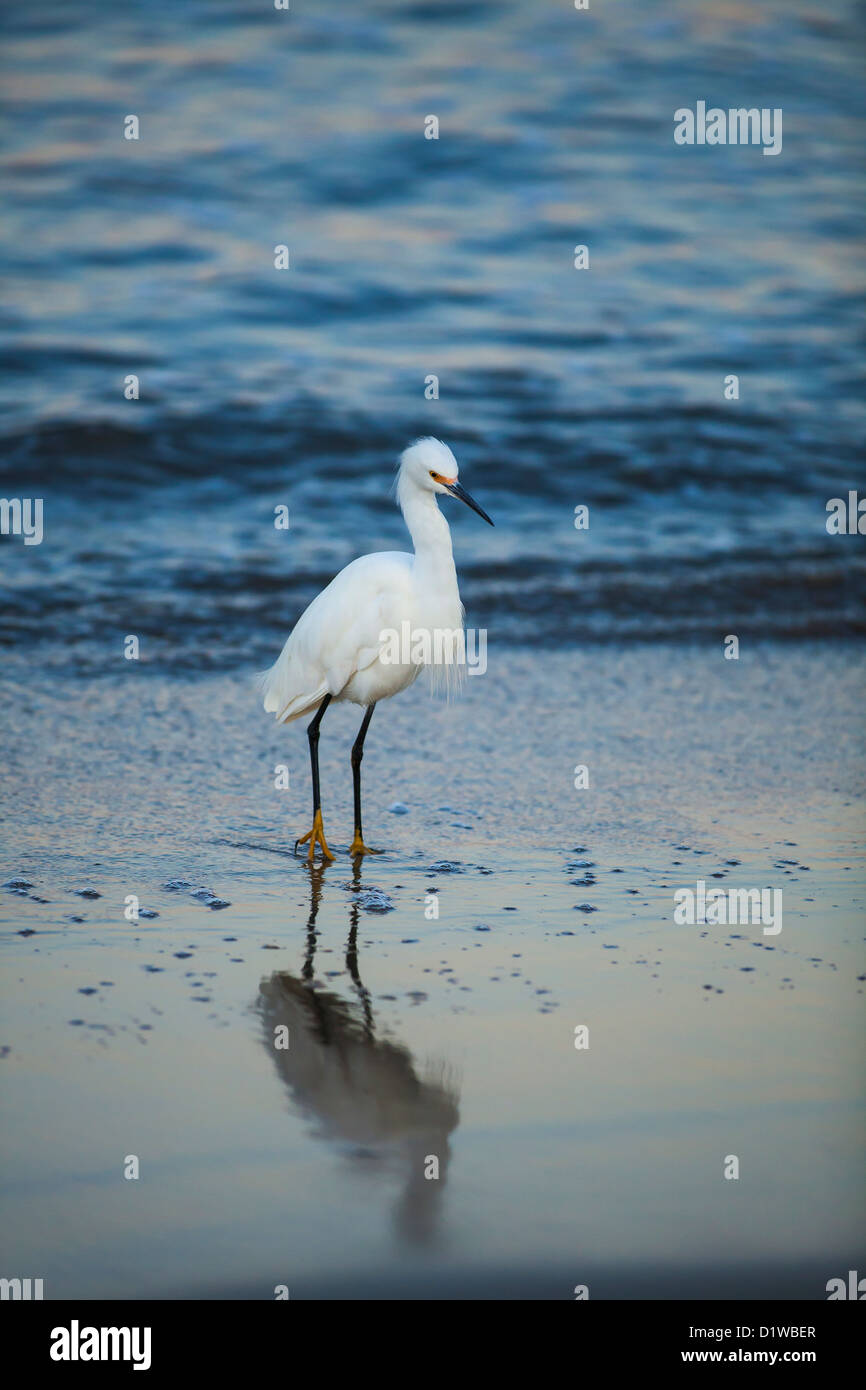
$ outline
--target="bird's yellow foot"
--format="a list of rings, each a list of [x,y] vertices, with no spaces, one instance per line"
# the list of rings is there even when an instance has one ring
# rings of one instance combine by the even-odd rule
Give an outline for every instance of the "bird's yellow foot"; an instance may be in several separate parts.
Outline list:
[[[356,830],[353,841],[350,847],[349,853],[351,857],[361,856],[367,854],[377,854],[383,852],[366,846],[361,835],[360,831]]]
[[[311,832],[295,841],[294,851],[296,852],[299,845],[309,842],[309,847],[307,858],[310,863],[314,862],[315,848],[318,843],[321,850],[323,859],[334,860],[334,855],[330,850],[325,838],[321,810],[315,810]]]

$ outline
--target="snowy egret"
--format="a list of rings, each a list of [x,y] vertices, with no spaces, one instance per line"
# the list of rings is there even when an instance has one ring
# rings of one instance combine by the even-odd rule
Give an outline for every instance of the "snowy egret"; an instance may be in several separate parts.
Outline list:
[[[315,710],[308,730],[313,792],[313,823],[309,834],[295,841],[295,846],[309,842],[308,861],[313,861],[317,844],[324,860],[334,858],[325,838],[321,810],[318,757],[319,726],[331,701],[350,701],[366,708],[351,754],[354,792],[354,836],[349,853],[354,856],[369,853],[362,836],[360,773],[364,741],[376,704],[410,686],[425,666],[437,666],[449,676],[463,646],[463,606],[460,599],[448,523],[438,508],[437,495],[446,494],[461,499],[491,525],[493,521],[458,482],[458,467],[451,449],[434,437],[416,440],[400,457],[397,480],[397,500],[413,542],[415,553],[383,552],[362,556],[345,567],[302,613],[274,665],[260,678],[265,711],[275,714],[278,723],[289,723]],[[412,637],[411,649],[394,638],[397,634]]]

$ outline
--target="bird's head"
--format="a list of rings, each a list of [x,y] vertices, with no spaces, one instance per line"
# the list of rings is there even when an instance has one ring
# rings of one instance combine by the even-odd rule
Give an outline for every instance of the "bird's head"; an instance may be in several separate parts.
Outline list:
[[[450,448],[438,439],[430,437],[419,439],[403,452],[400,460],[398,480],[398,492],[410,488],[432,493],[446,494],[458,498],[464,502],[492,526],[493,522],[487,514],[474,500],[458,481],[458,464]]]

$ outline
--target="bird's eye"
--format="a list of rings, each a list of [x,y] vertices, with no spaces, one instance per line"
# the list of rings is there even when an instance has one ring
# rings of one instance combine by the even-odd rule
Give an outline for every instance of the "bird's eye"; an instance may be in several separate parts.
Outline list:
[[[437,474],[434,471],[430,470],[429,476],[435,480],[437,478]]]

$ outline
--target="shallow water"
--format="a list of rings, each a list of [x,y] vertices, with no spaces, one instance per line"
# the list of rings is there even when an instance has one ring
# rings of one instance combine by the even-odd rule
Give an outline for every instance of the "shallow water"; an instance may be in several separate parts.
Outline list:
[[[861,368],[859,158],[863,143],[862,5],[765,0],[763,4],[619,1],[577,14],[567,1],[428,5],[389,0],[357,6],[294,6],[288,15],[234,2],[47,3],[4,14],[8,145],[2,159],[7,211],[0,485],[4,496],[44,496],[46,542],[17,550],[0,577],[0,640],[36,648],[41,663],[102,671],[127,631],[146,638],[143,660],[194,670],[265,665],[301,606],[360,549],[405,545],[389,492],[393,460],[412,436],[434,432],[455,446],[468,484],[498,523],[495,531],[455,515],[458,553],[471,622],[522,642],[716,635],[720,621],[765,637],[863,633],[864,560],[855,538],[827,536],[825,503],[857,486],[864,417]],[[783,153],[674,146],[673,110],[699,98],[784,108]],[[125,113],[140,114],[141,140],[120,138]],[[273,507],[290,506],[291,532],[274,532]],[[273,270],[273,246],[290,245],[291,270]],[[574,245],[590,246],[590,271],[573,270]],[[723,400],[723,377],[740,375],[740,400]],[[574,506],[590,506],[590,531],[574,531]],[[122,398],[129,372],[141,376],[140,401]],[[422,138],[427,113],[440,116],[440,140]],[[439,376],[439,400],[423,397],[428,374]]]
[[[274,1297],[536,1297],[711,1297],[824,1297],[827,1280],[864,1265],[862,1178],[863,816],[862,538],[826,534],[826,501],[858,486],[862,426],[858,161],[863,144],[862,7],[848,0],[594,5],[390,0],[275,12],[229,0],[45,3],[2,13],[5,121],[0,496],[44,498],[43,544],[0,536],[0,700],[3,710],[0,903],[7,989],[1,1044],[4,1275],[45,1279],[46,1297]],[[326,828],[338,861],[312,873],[290,846],[310,823],[306,739],[261,714],[250,673],[274,659],[301,608],[359,552],[407,544],[389,489],[395,455],[416,434],[445,437],[496,529],[452,506],[455,552],[470,626],[488,631],[488,666],[449,707],[416,687],[375,713],[364,764],[366,834],[385,853],[351,869],[349,751],[359,712],[329,709],[321,746]],[[672,112],[699,99],[784,108],[784,153],[674,146]],[[783,891],[784,927],[674,925],[674,892],[699,882]],[[140,114],[142,139],[122,140],[125,113]],[[740,634],[740,660],[723,660],[724,634]],[[273,270],[273,246],[286,242],[292,269]],[[123,400],[126,374],[140,375],[141,400]],[[590,270],[573,269],[574,245],[590,246]],[[125,635],[140,637],[140,661],[123,660]],[[740,400],[722,398],[727,374],[740,375]],[[440,116],[440,140],[422,139],[429,112]]]
[[[280,1283],[295,1297],[568,1297],[584,1282],[593,1297],[824,1297],[825,1282],[863,1259],[859,1056],[863,996],[862,723],[857,713],[863,663],[847,645],[759,645],[734,663],[691,646],[586,647],[578,656],[516,648],[449,707],[415,687],[372,722],[364,767],[367,838],[385,851],[353,872],[347,857],[353,712],[329,710],[321,742],[326,830],[341,852],[333,865],[312,871],[290,849],[309,818],[305,737],[248,716],[248,691],[231,678],[69,681],[30,700],[23,667],[1,689],[12,718],[6,752],[21,798],[3,812],[4,868],[33,887],[1,892],[7,972],[4,1073],[5,1262],[46,1280],[46,1297],[270,1297]],[[758,926],[675,926],[673,891],[697,882],[783,890],[783,931],[770,937]],[[128,894],[159,917],[124,921]],[[275,762],[289,763],[290,790],[273,790]],[[590,788],[573,789],[575,763],[589,764]],[[202,886],[230,905],[214,909],[192,896]],[[141,1179],[123,1181],[123,1162],[137,1154]],[[739,1181],[722,1178],[729,1154],[740,1157]],[[576,1026],[589,1027],[589,1049],[575,1050]],[[273,1046],[278,1026],[289,1027],[289,1050]],[[439,1180],[423,1177],[430,1156],[439,1159]]]

